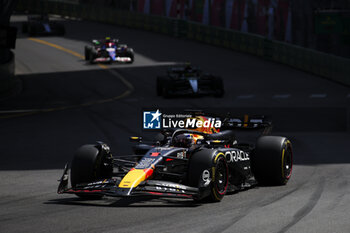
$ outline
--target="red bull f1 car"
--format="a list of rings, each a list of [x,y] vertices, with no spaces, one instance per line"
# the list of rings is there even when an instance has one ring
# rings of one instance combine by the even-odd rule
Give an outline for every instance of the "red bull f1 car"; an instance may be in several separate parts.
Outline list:
[[[134,63],[134,53],[133,49],[124,44],[120,44],[118,39],[111,39],[109,36],[104,39],[100,40],[92,40],[92,46],[85,46],[84,55],[85,53],[85,60],[91,63],[98,63],[96,62],[105,63],[119,62],[130,63]]]
[[[223,82],[221,78],[208,73],[205,73],[200,69],[189,64],[184,64],[186,65],[173,67],[169,68],[166,75],[157,77],[157,95],[165,97],[184,96],[189,96],[212,95],[218,97],[222,97],[224,94],[224,89]]]
[[[292,144],[286,137],[267,135],[271,127],[271,123],[263,120],[252,119],[243,123],[234,118],[224,118],[221,130],[181,129],[167,129],[158,134],[154,143],[144,144],[141,137],[131,137],[130,139],[138,144],[133,147],[134,155],[113,157],[110,150],[109,146],[101,142],[89,145],[84,145],[78,149],[70,165],[70,179],[68,164],[65,168],[58,189],[59,194],[67,193],[76,195],[82,198],[100,198],[104,196],[123,197],[142,195],[150,195],[158,197],[167,197],[190,198],[195,200],[220,201],[227,193],[244,189],[260,184],[285,185],[291,177],[292,169]],[[236,129],[251,130],[263,130],[255,143],[249,144],[239,142],[234,133]],[[199,120],[204,118],[203,118],[195,117]]]

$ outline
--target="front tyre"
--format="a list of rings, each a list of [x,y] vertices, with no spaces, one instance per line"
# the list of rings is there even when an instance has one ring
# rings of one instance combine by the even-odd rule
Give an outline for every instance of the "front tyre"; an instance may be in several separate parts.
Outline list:
[[[97,53],[95,49],[91,48],[90,51],[89,56],[89,60],[90,64],[94,64],[95,62],[96,57],[97,59]]]
[[[134,54],[133,50],[132,50],[128,48],[127,53],[127,55],[130,59],[131,60],[127,63],[133,63],[134,61]]]
[[[188,172],[188,182],[190,186],[194,187],[198,187],[201,191],[200,195],[196,200],[207,200],[217,202],[221,201],[226,193],[228,188],[229,178],[228,168],[226,160],[222,152],[214,151],[210,149],[204,149],[193,154],[190,160]]]
[[[229,178],[228,170],[228,166],[223,154],[221,153],[219,154],[218,154],[214,160],[214,162],[212,170],[213,173],[211,189],[211,200],[214,201],[221,201],[225,194],[226,194],[228,187],[228,176]]]
[[[79,184],[91,183],[97,180],[107,179],[112,177],[113,169],[113,163],[112,156],[109,152],[109,147],[106,151],[106,145],[101,144],[99,145],[84,145],[79,148],[76,153],[72,161],[71,166],[71,184],[74,190]],[[98,194],[89,194],[79,193],[78,196],[83,198],[92,199],[100,198],[104,195]]]
[[[290,141],[285,137],[273,136],[263,136],[258,139],[253,155],[251,159],[252,163],[252,169],[255,177],[258,183],[265,185],[285,185],[291,177],[292,172],[293,160],[292,145]]]

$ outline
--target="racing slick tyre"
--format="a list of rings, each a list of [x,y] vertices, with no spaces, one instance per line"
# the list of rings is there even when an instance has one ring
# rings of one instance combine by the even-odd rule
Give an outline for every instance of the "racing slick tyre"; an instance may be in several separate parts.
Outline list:
[[[165,98],[170,98],[170,95],[168,87],[165,85],[163,85],[162,90],[162,96]]]
[[[98,180],[111,178],[113,172],[113,168],[112,157],[110,153],[107,153],[103,150],[99,148],[99,145],[82,145],[77,151],[72,161],[71,166],[71,184],[74,190],[78,184],[86,183],[90,183]],[[93,199],[100,198],[104,195],[99,194],[81,193],[77,193],[76,195],[82,198],[89,199]]]
[[[22,25],[22,33],[27,33],[28,31],[28,23],[26,22],[25,21]]]
[[[57,34],[61,36],[64,36],[65,34],[65,29],[64,25],[60,24],[57,24],[56,26],[57,30]]]
[[[157,91],[157,96],[161,96],[162,95],[163,87],[163,78],[161,77],[157,77],[157,81],[156,85]]]
[[[91,48],[89,46],[85,46],[84,51],[85,60],[88,61],[90,60],[90,54]]]
[[[128,48],[127,53],[127,58],[128,56],[131,60],[127,63],[133,63],[134,61],[134,55],[133,51]]]
[[[96,57],[97,59],[97,54],[95,50],[93,49],[91,49],[89,55],[89,60],[90,64],[94,64],[95,62]]]
[[[224,93],[224,88],[222,79],[218,77],[215,77],[214,80],[213,87],[215,88],[215,92],[214,96],[217,97],[223,97]]]
[[[36,25],[28,25],[28,28],[27,28],[29,36],[35,36],[37,33],[37,29]]]
[[[161,91],[161,95],[165,98],[169,98],[171,97],[170,90],[170,85],[167,79],[163,79],[162,82],[161,88],[162,87]]]
[[[261,136],[257,141],[256,147],[254,151],[251,159],[252,165],[252,170],[255,177],[259,184],[266,185],[285,185],[291,177],[292,171],[293,162],[292,157],[292,147],[291,143],[288,139],[284,137],[274,136]]]
[[[229,174],[228,167],[226,160],[223,153],[215,150],[207,149],[202,149],[191,156],[189,164],[188,173],[188,182],[191,187],[197,187],[202,190],[199,196],[196,200],[201,201],[199,200],[218,202],[222,200],[228,189],[229,178]],[[209,182],[209,184],[205,184]]]
[[[133,63],[134,61],[134,54],[130,54],[130,56],[129,56],[131,60],[127,63]]]

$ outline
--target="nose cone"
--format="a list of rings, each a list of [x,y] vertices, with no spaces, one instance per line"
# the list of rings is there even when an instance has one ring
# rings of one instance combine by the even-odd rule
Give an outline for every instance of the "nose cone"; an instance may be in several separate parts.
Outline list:
[[[153,173],[153,169],[149,168],[150,169],[133,169],[128,172],[124,177],[120,183],[118,187],[121,188],[133,188],[137,187],[140,183],[141,182],[149,178]]]

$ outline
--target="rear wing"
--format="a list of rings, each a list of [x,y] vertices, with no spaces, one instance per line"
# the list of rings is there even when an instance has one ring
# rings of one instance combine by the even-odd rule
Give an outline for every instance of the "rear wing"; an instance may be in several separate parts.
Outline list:
[[[245,115],[241,118],[237,117],[232,118],[234,117],[225,118],[222,125],[221,130],[228,130],[228,129],[237,131],[240,130],[253,130],[260,131],[262,135],[269,135],[272,130],[272,126],[273,128],[272,122],[268,120],[265,116],[259,116],[255,115],[253,116]]]
[[[186,66],[184,65],[177,65],[179,66],[174,66],[167,69],[168,73],[182,73],[186,72]],[[201,71],[202,70],[198,67],[192,66],[191,69],[193,73],[197,73]]]
[[[255,115],[253,116],[245,115],[242,117],[228,117],[223,119],[223,127],[233,129],[241,129],[239,128],[246,129],[259,129],[263,128],[272,127],[272,122],[266,119],[266,117],[262,115]]]
[[[194,116],[204,116],[208,118],[213,118],[221,120],[222,124],[220,130],[220,131],[227,130],[263,130],[263,134],[267,134],[271,132],[273,126],[271,121],[266,116],[262,115],[250,115],[246,114],[242,116],[232,116],[231,113],[223,114],[215,114],[207,113],[201,110],[186,110],[186,112],[190,113]]]
[[[31,21],[36,21],[49,20],[49,16],[47,14],[44,14],[40,15],[28,15],[27,17],[28,21],[33,20]]]

